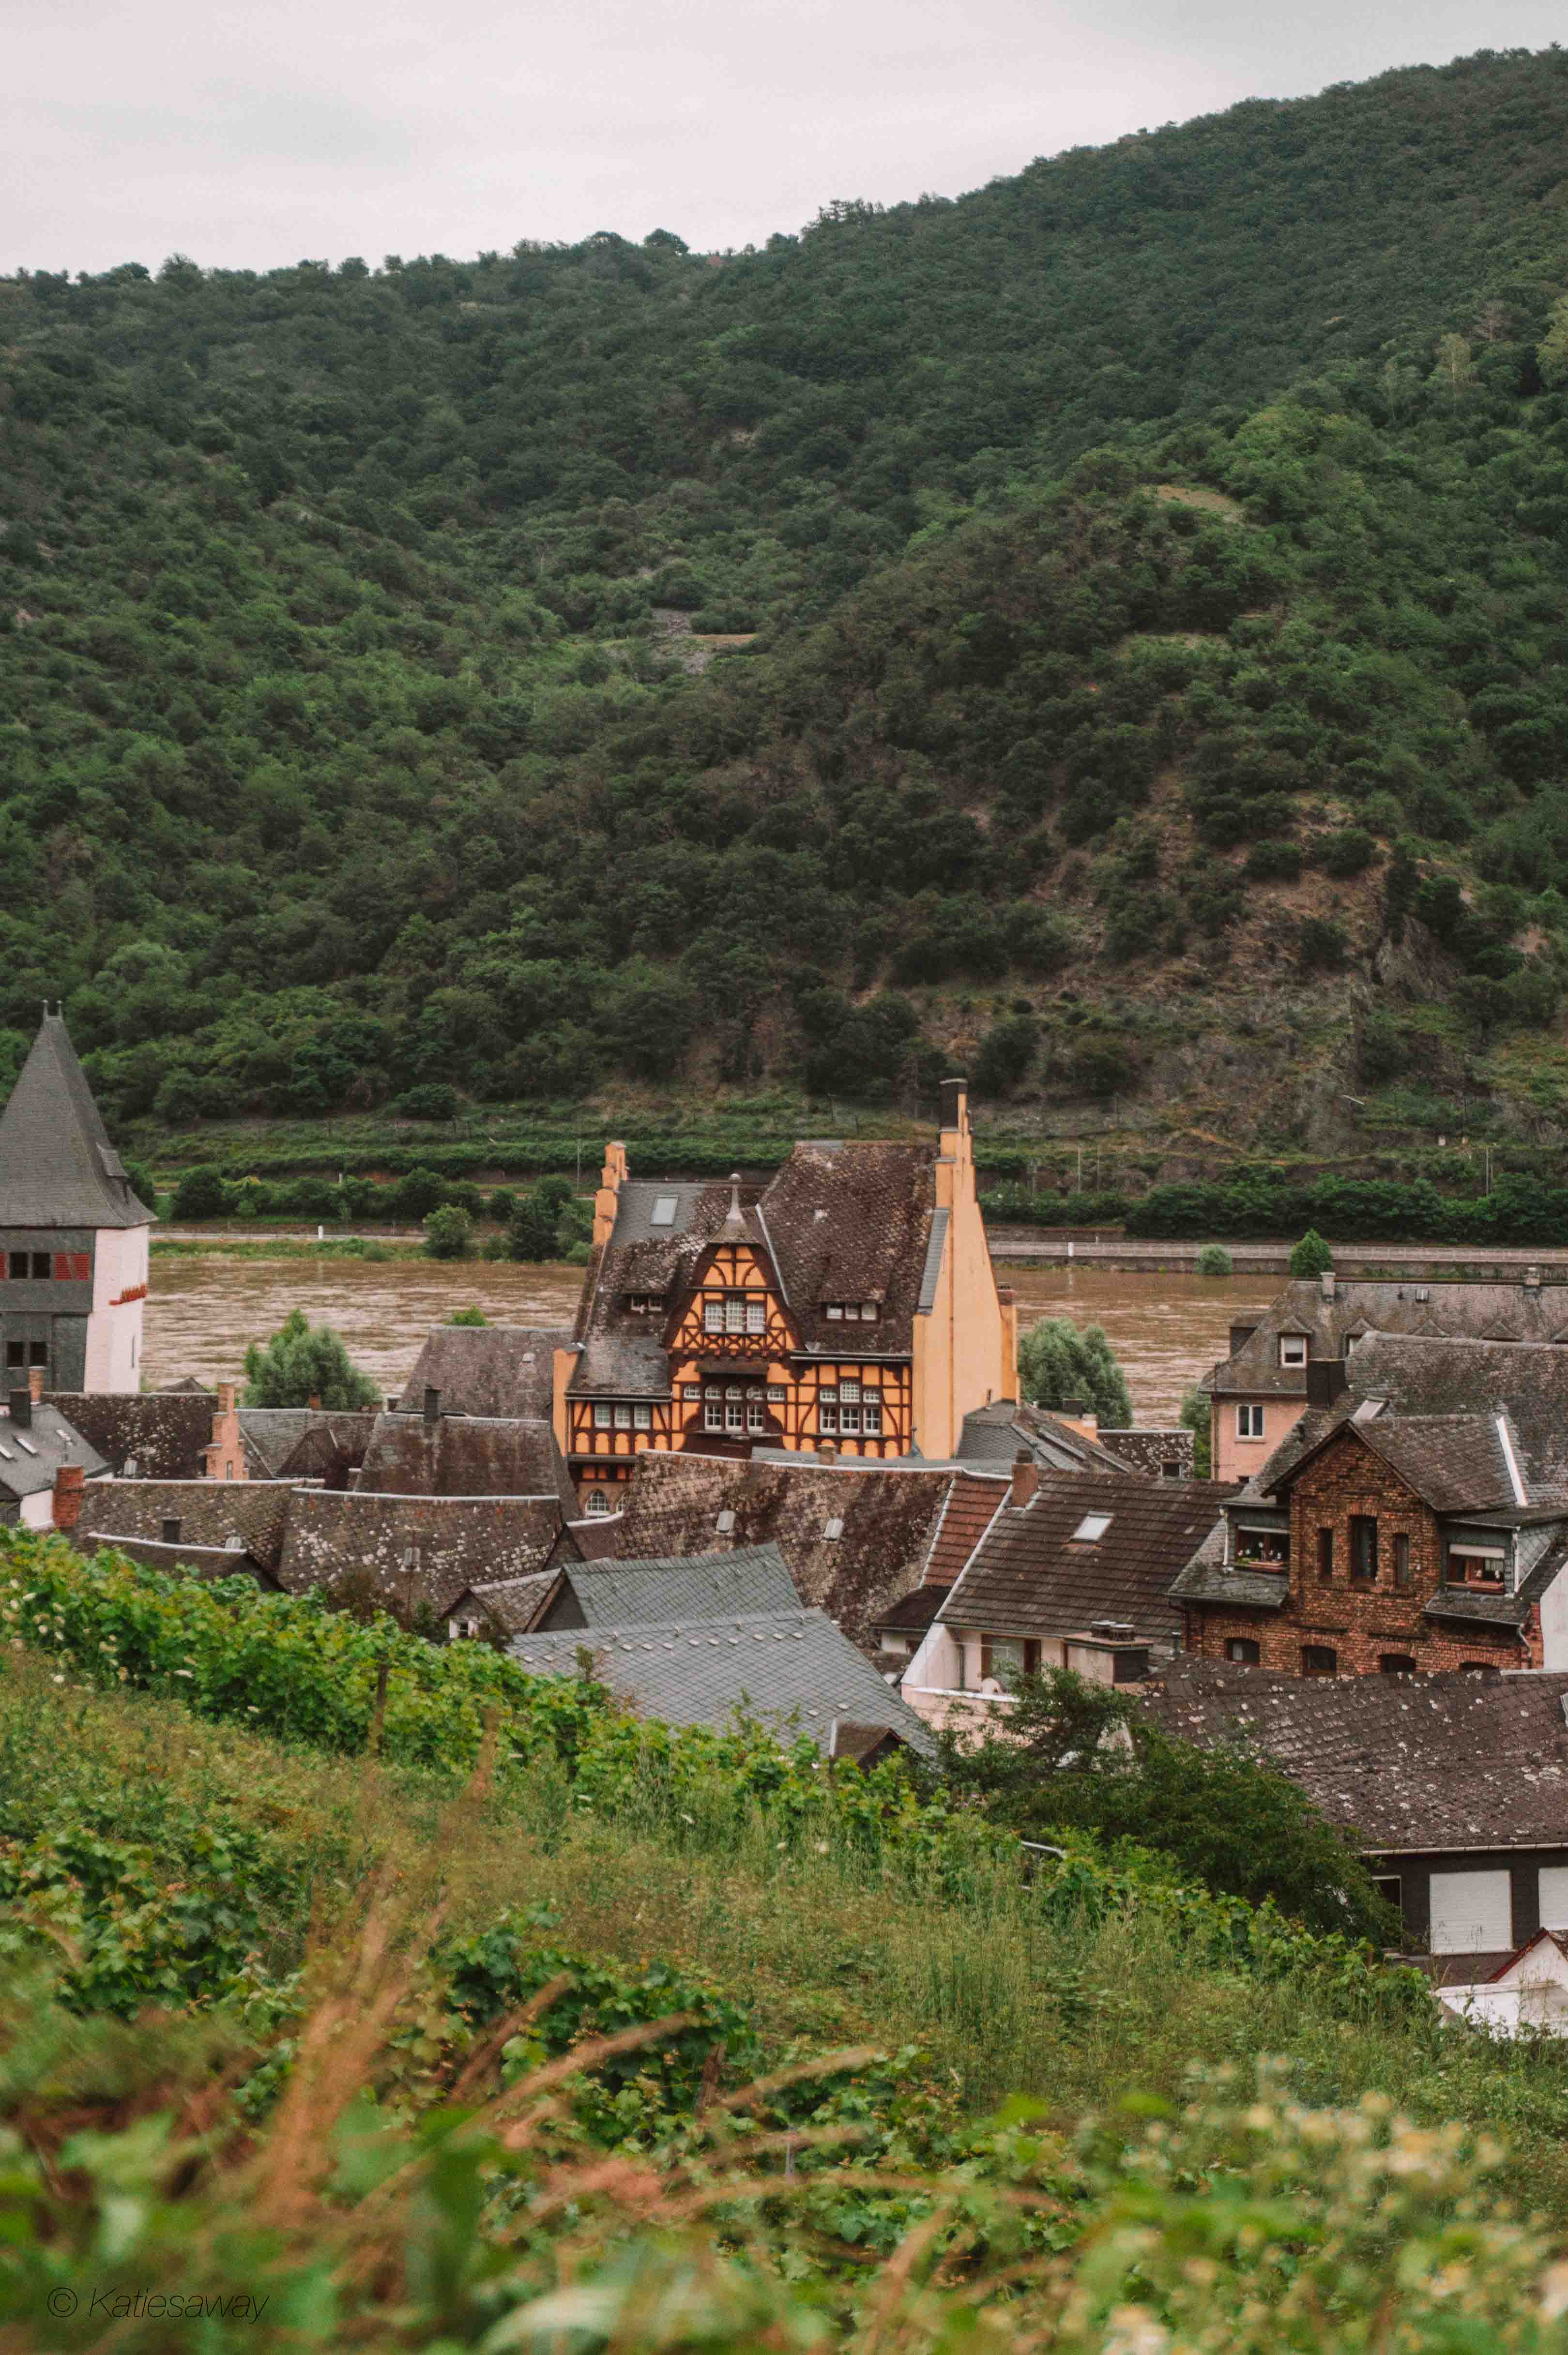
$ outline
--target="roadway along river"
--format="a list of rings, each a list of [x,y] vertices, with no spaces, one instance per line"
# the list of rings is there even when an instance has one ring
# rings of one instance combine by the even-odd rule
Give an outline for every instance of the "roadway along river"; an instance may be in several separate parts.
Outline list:
[[[478,1305],[495,1324],[569,1324],[582,1279],[579,1268],[477,1262],[454,1264],[412,1260],[368,1264],[355,1260],[241,1260],[215,1255],[188,1258],[154,1257],[145,1323],[144,1373],[154,1388],[191,1374],[209,1382],[239,1374],[246,1345],[272,1332],[296,1305],[342,1334],[353,1360],[391,1393],[401,1388],[428,1328],[464,1305]],[[1279,1279],[1134,1273],[1066,1267],[1001,1272],[1019,1295],[1024,1328],[1045,1314],[1103,1326],[1127,1375],[1138,1422],[1174,1423],[1183,1391],[1226,1351],[1229,1325],[1253,1317],[1279,1290]]]

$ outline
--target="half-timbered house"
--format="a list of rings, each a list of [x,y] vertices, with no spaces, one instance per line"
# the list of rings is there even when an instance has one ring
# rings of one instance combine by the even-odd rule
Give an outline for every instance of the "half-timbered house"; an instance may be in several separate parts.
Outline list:
[[[950,1457],[971,1409],[1017,1395],[1017,1325],[1012,1295],[996,1287],[977,1200],[965,1083],[946,1082],[938,1144],[802,1142],[768,1185],[633,1182],[622,1145],[609,1146],[595,1206],[593,1252],[571,1344],[556,1352],[556,1429],[587,1509],[605,1511],[641,1453],[693,1451],[747,1458],[758,1447],[858,1458]]]

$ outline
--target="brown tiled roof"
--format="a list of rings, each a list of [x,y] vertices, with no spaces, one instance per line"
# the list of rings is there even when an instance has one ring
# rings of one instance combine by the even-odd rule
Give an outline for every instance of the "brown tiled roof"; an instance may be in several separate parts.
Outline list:
[[[804,1346],[840,1351],[846,1345],[845,1327],[822,1315],[825,1303],[873,1299],[880,1309],[874,1337],[859,1336],[880,1353],[912,1352],[913,1318],[920,1297],[934,1205],[934,1162],[930,1146],[891,1143],[798,1143],[763,1196],[757,1209]]]
[[[1516,1438],[1519,1455],[1531,1495],[1549,1500],[1568,1499],[1568,1348],[1560,1343],[1494,1343],[1467,1339],[1438,1340],[1376,1334],[1359,1343],[1347,1364],[1351,1401],[1379,1394],[1386,1399],[1389,1412],[1422,1416],[1460,1412],[1507,1413]]]
[[[378,1419],[374,1412],[307,1411],[308,1420],[304,1432],[277,1465],[275,1476],[293,1480],[315,1479],[337,1487],[346,1486],[347,1474],[362,1465]]]
[[[549,1422],[442,1415],[430,1425],[421,1417],[399,1412],[379,1416],[361,1466],[357,1487],[360,1494],[458,1497],[549,1496],[557,1500],[563,1515],[575,1514],[579,1507]]]
[[[234,1576],[248,1576],[268,1592],[281,1591],[277,1574],[242,1548],[200,1546],[132,1537],[97,1538],[78,1533],[75,1541],[79,1550],[91,1556],[101,1546],[131,1561],[174,1574],[187,1573],[206,1583]]]
[[[1110,1480],[1079,1474],[1045,1474],[1028,1505],[1001,1511],[938,1614],[944,1622],[996,1635],[1064,1636],[1083,1631],[1100,1618],[1129,1623],[1140,1636],[1177,1636],[1181,1614],[1168,1597],[1172,1581],[1213,1529],[1234,1488],[1218,1483]],[[1090,1514],[1110,1517],[1098,1540],[1078,1540],[1073,1534]]]
[[[151,1479],[197,1479],[206,1471],[204,1451],[211,1440],[216,1393],[183,1391],[141,1393],[46,1393],[48,1399],[118,1475],[128,1458],[135,1462],[139,1475]]]
[[[1146,1476],[1145,1470],[1047,1410],[1026,1402],[998,1400],[966,1414],[957,1454],[959,1462],[990,1468],[1010,1465],[1021,1449],[1028,1451],[1044,1469],[1102,1472],[1110,1476]]]
[[[445,1607],[446,1615],[453,1616],[471,1605],[475,1614],[487,1619],[509,1636],[524,1633],[532,1625],[539,1607],[558,1582],[558,1571],[550,1569],[503,1580],[480,1582],[452,1599]]]
[[[964,1470],[955,1474],[950,1482],[923,1568],[925,1583],[949,1587],[959,1576],[1010,1493],[1011,1476]]]
[[[571,1327],[443,1327],[431,1330],[400,1397],[400,1410],[421,1412],[426,1386],[439,1390],[443,1413],[549,1421],[553,1411],[553,1351],[571,1344]]]
[[[798,1144],[758,1199],[752,1188],[743,1188],[737,1227],[774,1265],[791,1320],[804,1348],[894,1356],[910,1354],[934,1220],[934,1160],[929,1145],[814,1141]],[[658,1184],[630,1180],[621,1188],[613,1235],[590,1263],[573,1337],[581,1350],[571,1385],[574,1395],[664,1396],[668,1394],[667,1321],[627,1309],[629,1295],[662,1295],[672,1315],[689,1294],[710,1247],[722,1237],[733,1204],[731,1182]],[[847,1328],[823,1313],[827,1303],[875,1300],[880,1311],[875,1327]],[[666,1226],[652,1223],[658,1197],[671,1198],[675,1214]]]
[[[1303,1787],[1329,1820],[1356,1829],[1367,1851],[1384,1854],[1568,1845],[1568,1730],[1563,1716],[1568,1674],[1532,1674],[1489,1678],[1457,1674],[1278,1678],[1263,1670],[1182,1657],[1172,1663],[1140,1703],[1167,1732],[1205,1747],[1239,1742],[1260,1751]]]
[[[1242,1348],[1211,1370],[1201,1386],[1219,1395],[1306,1397],[1306,1369],[1279,1366],[1277,1340],[1282,1330],[1307,1332],[1312,1359],[1343,1358],[1346,1337],[1357,1331],[1477,1340],[1486,1337],[1547,1343],[1568,1335],[1568,1286],[1433,1280],[1336,1279],[1332,1299],[1325,1299],[1317,1281],[1294,1280],[1278,1295]]]
[[[1408,1417],[1385,1412],[1360,1417],[1352,1412],[1336,1411],[1317,1423],[1312,1435],[1292,1449],[1287,1441],[1259,1476],[1258,1493],[1284,1497],[1307,1464],[1331,1444],[1361,1444],[1381,1460],[1435,1512],[1452,1513],[1517,1505],[1497,1416],[1478,1413]]]
[[[165,1521],[178,1520],[181,1545],[221,1549],[229,1537],[238,1536],[249,1552],[269,1571],[276,1571],[283,1554],[291,1508],[300,1492],[285,1482],[136,1479],[93,1483],[85,1495],[80,1527],[84,1536],[163,1540]]]
[[[470,1587],[542,1571],[571,1542],[563,1537],[560,1505],[554,1497],[465,1497],[395,1496],[293,1489],[279,1574],[285,1590],[297,1593],[317,1586],[330,1591],[350,1575],[366,1572],[390,1600],[409,1607],[424,1601],[438,1616],[445,1615],[453,1601]],[[420,1558],[412,1569],[404,1565],[411,1550]]]
[[[804,1601],[825,1610],[858,1641],[863,1641],[882,1610],[920,1582],[943,1506],[956,1475],[947,1467],[827,1465],[815,1458],[754,1457],[752,1462],[649,1451],[639,1455],[626,1490],[618,1546],[621,1556],[683,1556],[776,1541]],[[718,1528],[720,1514],[734,1516],[728,1530]],[[826,1535],[834,1523],[841,1524],[837,1537]]]
[[[927,1584],[913,1589],[878,1614],[874,1624],[877,1633],[923,1634],[928,1629],[946,1598],[948,1588]]]

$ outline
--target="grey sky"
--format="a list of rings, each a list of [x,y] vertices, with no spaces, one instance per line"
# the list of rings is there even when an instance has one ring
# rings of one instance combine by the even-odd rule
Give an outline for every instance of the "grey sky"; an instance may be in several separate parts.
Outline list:
[[[828,197],[957,194],[1046,154],[1221,108],[1248,95],[1292,96],[1408,62],[1439,63],[1483,46],[1542,48],[1562,33],[1561,0],[1318,1],[1283,9],[1245,0],[8,0],[5,41],[8,104],[0,151],[0,268],[101,269],[186,250],[204,264],[263,268],[301,259],[507,249],[522,237],[572,240],[603,227],[636,238],[660,225],[709,250],[799,228]]]

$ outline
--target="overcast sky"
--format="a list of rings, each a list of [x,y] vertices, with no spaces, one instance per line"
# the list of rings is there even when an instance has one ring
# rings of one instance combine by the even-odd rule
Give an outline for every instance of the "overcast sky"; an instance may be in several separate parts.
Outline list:
[[[827,198],[957,194],[1046,154],[1224,107],[1247,95],[1294,96],[1409,62],[1442,62],[1482,46],[1544,48],[1563,30],[1561,0],[1317,0],[1285,7],[1239,0],[8,0],[4,14],[7,115],[0,141],[0,269],[99,270],[184,250],[207,266],[267,267],[313,258],[507,250],[521,237],[572,240],[603,227],[636,238],[663,226],[706,250],[799,229]]]

